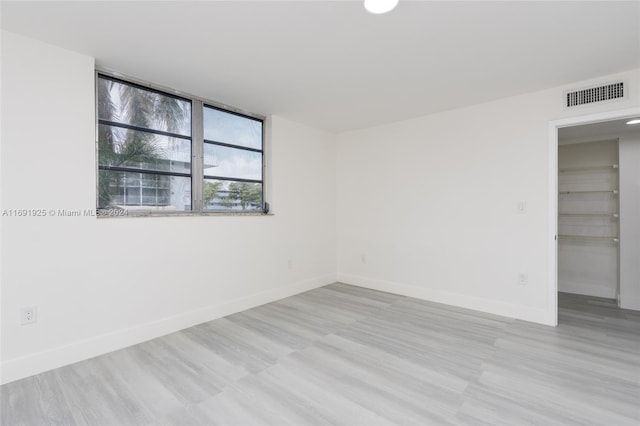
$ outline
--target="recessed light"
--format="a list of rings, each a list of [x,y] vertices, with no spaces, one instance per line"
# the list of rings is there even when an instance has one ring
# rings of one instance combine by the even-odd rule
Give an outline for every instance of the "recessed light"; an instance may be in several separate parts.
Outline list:
[[[381,14],[386,13],[394,9],[397,4],[399,0],[364,0],[364,5],[367,11],[374,14]]]
[[[640,124],[640,119],[633,119],[627,122],[626,123],[627,125]]]

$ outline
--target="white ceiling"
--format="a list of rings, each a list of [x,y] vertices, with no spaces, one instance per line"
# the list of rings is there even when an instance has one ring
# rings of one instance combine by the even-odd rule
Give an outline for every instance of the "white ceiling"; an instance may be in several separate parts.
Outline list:
[[[387,15],[371,15],[364,10],[361,1],[217,1],[61,2],[1,1],[2,28],[96,57],[98,65],[175,89],[262,114],[277,114],[333,132],[367,127],[564,84],[640,67],[640,2],[437,2],[400,0],[398,7]]]

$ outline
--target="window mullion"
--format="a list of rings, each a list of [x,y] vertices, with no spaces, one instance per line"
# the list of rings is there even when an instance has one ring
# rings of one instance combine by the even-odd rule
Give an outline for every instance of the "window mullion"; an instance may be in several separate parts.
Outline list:
[[[203,199],[203,186],[204,178],[203,174],[204,162],[204,144],[203,111],[203,102],[197,99],[192,102],[192,180],[192,208],[194,212],[200,213],[204,210]]]

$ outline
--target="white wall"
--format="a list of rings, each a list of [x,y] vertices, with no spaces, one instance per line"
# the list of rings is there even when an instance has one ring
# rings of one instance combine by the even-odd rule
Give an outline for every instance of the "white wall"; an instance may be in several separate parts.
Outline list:
[[[564,87],[518,96],[396,123],[338,135],[337,148],[337,172],[338,280],[344,282],[548,324],[554,324],[547,280],[549,269],[549,185],[549,122],[557,119],[623,109],[639,105],[639,70]],[[631,94],[624,100],[566,110],[563,106],[563,91],[613,81],[622,77],[627,83]],[[518,285],[518,273],[526,273],[528,285]],[[517,203],[526,202],[526,214],[517,214]]]
[[[621,235],[620,246],[620,300],[622,308],[640,310],[640,136],[622,136],[619,141],[620,163],[620,220]]]
[[[558,291],[615,299],[618,295],[619,269],[619,245],[609,239],[591,240],[576,238],[561,238],[558,242]],[[595,170],[561,171],[594,166],[619,164],[618,144],[617,137],[607,140],[561,145],[558,149],[558,163],[560,171],[558,178],[559,191],[604,191],[619,188],[618,169],[612,167]],[[592,193],[590,194],[563,194],[559,196],[558,208],[560,215],[558,221],[558,235],[599,236],[619,236],[619,220],[612,215],[619,212],[619,196],[611,193]],[[608,216],[568,216],[561,213],[605,213],[612,213]],[[563,142],[561,137],[558,142]]]
[[[335,136],[273,116],[271,123],[271,176],[273,216],[252,216],[97,219],[92,217],[2,217],[1,253],[2,323],[1,380],[6,382],[93,356],[335,281]],[[95,207],[94,59],[3,31],[2,36],[2,205],[4,209],[90,209]],[[39,321],[34,325],[20,326],[19,307],[37,304]]]

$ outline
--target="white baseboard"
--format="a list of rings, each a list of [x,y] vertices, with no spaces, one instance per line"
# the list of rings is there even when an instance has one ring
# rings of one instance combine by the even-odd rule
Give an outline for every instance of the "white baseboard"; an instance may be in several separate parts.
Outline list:
[[[437,290],[405,284],[375,279],[354,275],[338,273],[337,278],[338,282],[401,295],[430,301],[479,311],[551,326],[555,325],[550,313],[545,310],[518,305],[482,298]]]
[[[588,284],[571,282],[562,280],[558,280],[558,291],[562,292],[606,298],[612,299],[616,299],[617,293],[616,289],[605,284],[600,285],[594,284]]]
[[[336,282],[336,274],[328,274],[315,278],[306,280],[293,284],[272,289],[244,297],[165,318],[155,321],[112,332],[37,353],[4,361],[0,365],[0,385],[23,378],[101,355],[146,341],[196,325],[291,296],[303,292]]]

